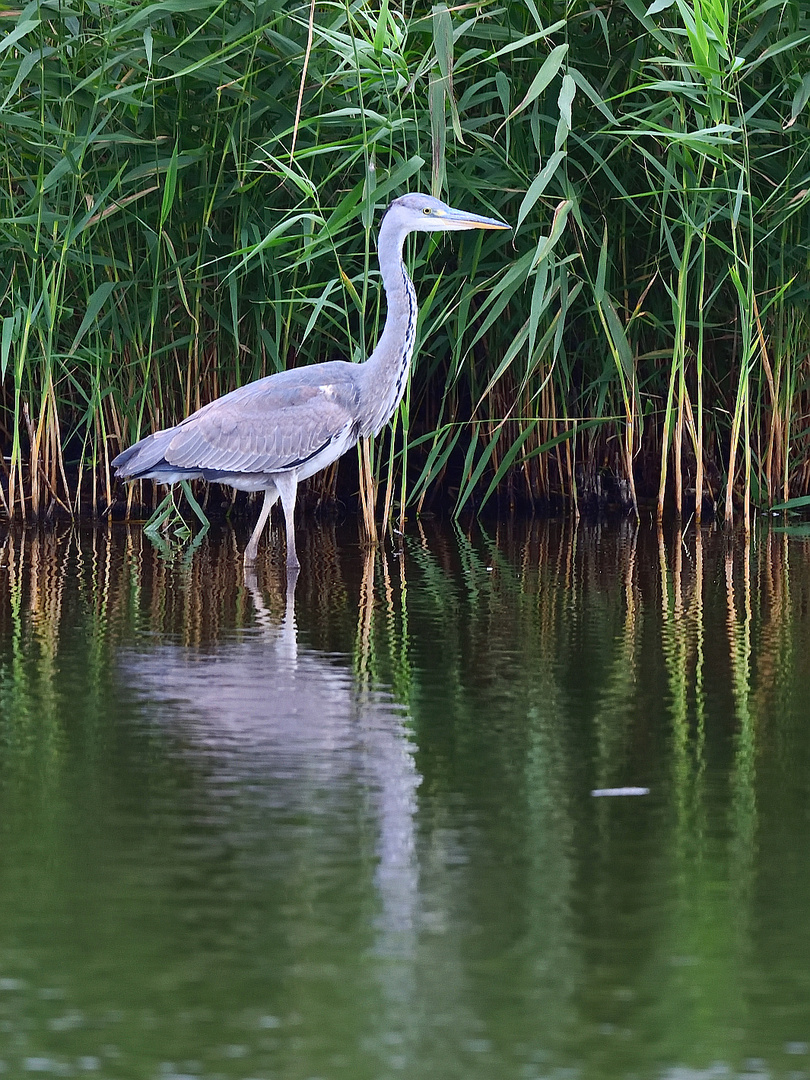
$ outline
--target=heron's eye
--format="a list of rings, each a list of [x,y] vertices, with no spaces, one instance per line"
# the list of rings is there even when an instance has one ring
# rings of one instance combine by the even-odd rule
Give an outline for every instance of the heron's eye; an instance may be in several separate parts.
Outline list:
[[[427,215],[431,214],[432,210],[428,207],[424,207],[423,209],[423,213]]]

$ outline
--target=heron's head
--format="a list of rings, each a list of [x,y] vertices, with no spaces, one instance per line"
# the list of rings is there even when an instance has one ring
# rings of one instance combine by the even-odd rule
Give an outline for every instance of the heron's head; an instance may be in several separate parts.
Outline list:
[[[403,232],[418,231],[450,231],[476,229],[499,230],[509,229],[510,226],[498,220],[456,209],[431,196],[417,193],[409,193],[394,200],[387,209],[385,217],[395,219],[397,225]]]

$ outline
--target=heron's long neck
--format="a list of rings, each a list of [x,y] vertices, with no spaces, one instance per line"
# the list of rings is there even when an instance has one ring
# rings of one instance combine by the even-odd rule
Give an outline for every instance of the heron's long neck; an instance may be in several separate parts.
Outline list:
[[[363,371],[361,395],[362,434],[367,435],[378,432],[389,419],[401,400],[405,390],[416,333],[417,311],[415,291],[402,260],[402,251],[405,235],[390,222],[390,218],[383,218],[378,245],[380,269],[387,300],[387,312],[383,331],[372,354],[362,367]]]

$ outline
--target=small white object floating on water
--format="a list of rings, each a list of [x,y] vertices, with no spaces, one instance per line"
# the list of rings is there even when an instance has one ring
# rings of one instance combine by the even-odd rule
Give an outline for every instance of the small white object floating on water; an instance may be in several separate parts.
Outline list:
[[[650,789],[645,787],[631,787],[623,787],[596,789],[591,791],[591,796],[597,797],[645,796],[649,794]]]

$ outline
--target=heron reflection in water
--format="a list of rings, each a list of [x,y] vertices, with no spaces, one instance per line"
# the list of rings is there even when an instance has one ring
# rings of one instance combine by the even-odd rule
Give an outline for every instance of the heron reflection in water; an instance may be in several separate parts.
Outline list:
[[[285,519],[288,568],[299,567],[294,536],[294,511],[298,484],[334,462],[363,437],[377,434],[390,419],[404,395],[415,340],[417,320],[416,292],[401,257],[405,238],[411,232],[509,229],[504,222],[452,208],[431,196],[409,193],[391,202],[381,222],[378,246],[380,271],[387,301],[387,314],[382,334],[370,357],[362,365],[337,360],[279,372],[247,384],[209,403],[175,426],[151,434],[117,456],[112,463],[123,480],[152,479],[165,484],[201,479],[248,491],[264,491],[264,500],[257,522],[243,555],[246,567],[256,562],[259,541],[274,502],[280,497]]]
[[[169,642],[145,649],[120,651],[116,667],[120,677],[152,723],[178,739],[187,762],[200,762],[200,775],[210,788],[205,810],[212,813],[224,786],[241,791],[246,803],[259,803],[260,815],[244,814],[244,827],[263,836],[270,820],[280,832],[299,828],[288,823],[311,819],[321,822],[311,841],[327,857],[335,836],[350,835],[356,820],[359,793],[375,836],[374,890],[380,902],[377,949],[384,954],[398,951],[416,927],[418,901],[418,870],[415,856],[417,791],[421,783],[406,708],[372,686],[365,686],[340,659],[299,644],[295,615],[295,575],[288,575],[284,614],[280,619],[268,609],[254,570],[247,570],[244,581],[254,607],[257,632],[196,648]],[[374,554],[366,553],[358,616],[358,640],[363,641],[374,607]]]

